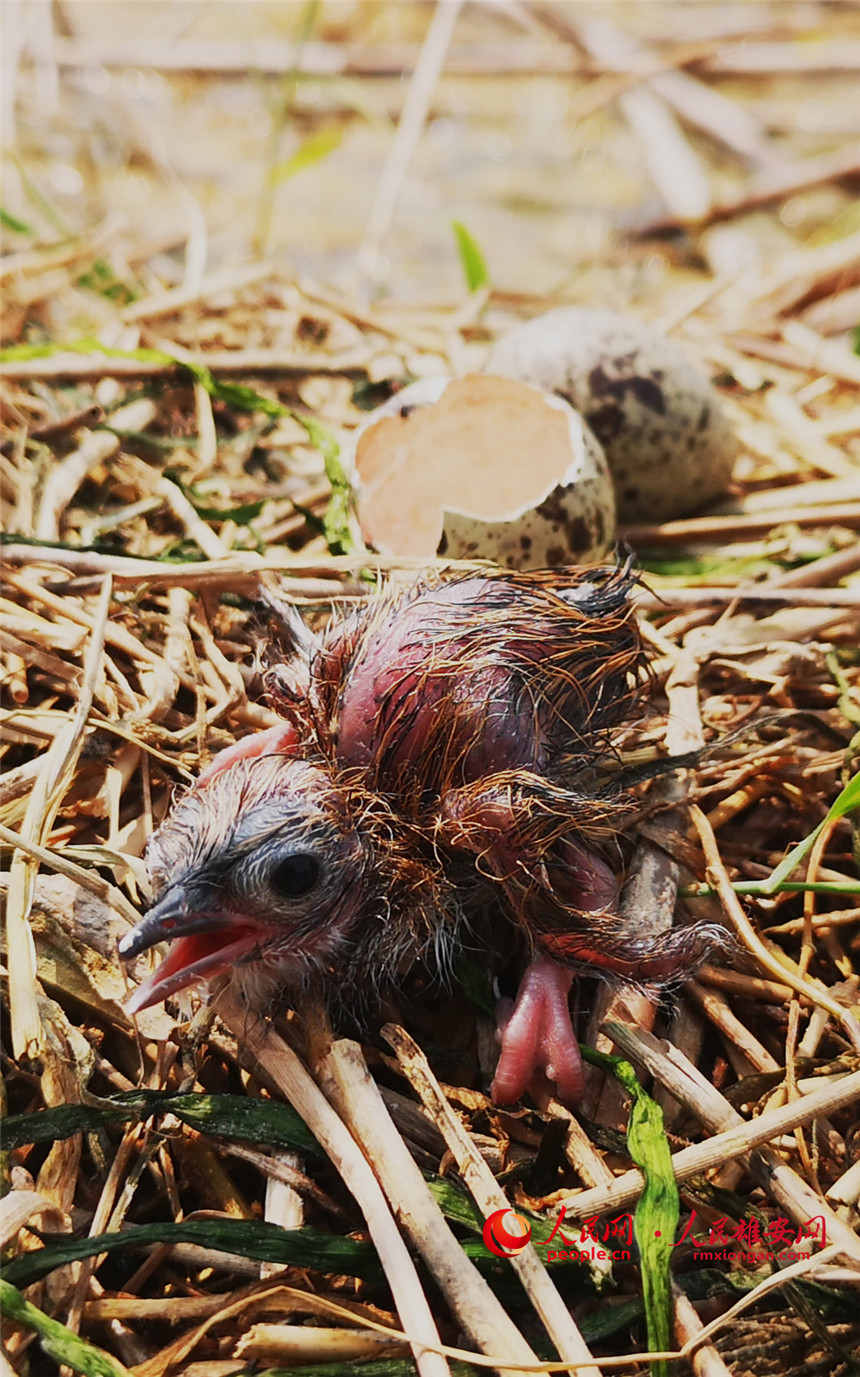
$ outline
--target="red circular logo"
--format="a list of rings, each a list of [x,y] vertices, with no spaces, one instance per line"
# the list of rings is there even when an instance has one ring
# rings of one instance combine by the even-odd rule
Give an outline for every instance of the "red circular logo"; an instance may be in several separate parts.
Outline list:
[[[511,1209],[503,1209],[493,1212],[486,1220],[483,1227],[483,1240],[486,1247],[495,1255],[501,1257],[510,1257],[519,1253],[528,1245],[531,1235],[531,1225],[523,1216]],[[518,1227],[517,1232],[511,1233],[503,1221],[507,1216],[511,1217]]]

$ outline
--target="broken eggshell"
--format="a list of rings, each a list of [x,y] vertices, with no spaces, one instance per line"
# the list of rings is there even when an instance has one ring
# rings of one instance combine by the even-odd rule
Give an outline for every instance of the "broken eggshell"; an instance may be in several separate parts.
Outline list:
[[[555,309],[513,328],[492,346],[485,366],[488,373],[516,378],[561,395],[580,413],[602,445],[614,480],[619,519],[624,522],[663,521],[698,511],[727,490],[739,445],[715,388],[681,345],[642,320],[605,309],[567,307]]]
[[[382,554],[433,558],[437,553],[456,559],[486,558],[511,569],[527,569],[598,561],[605,557],[615,539],[615,503],[612,482],[602,448],[574,409],[563,399],[522,382],[473,373],[457,379],[432,376],[409,385],[375,410],[356,434],[351,464],[358,519],[364,537]]]

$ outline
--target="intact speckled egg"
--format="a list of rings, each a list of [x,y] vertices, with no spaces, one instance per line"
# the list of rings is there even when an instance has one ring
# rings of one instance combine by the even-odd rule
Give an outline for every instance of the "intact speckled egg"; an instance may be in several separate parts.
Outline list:
[[[664,521],[702,509],[727,489],[739,446],[719,397],[706,376],[681,345],[638,319],[604,309],[571,307],[555,309],[511,330],[493,345],[486,362],[486,372],[526,381],[563,397],[581,414],[602,445],[614,480],[619,521]]]
[[[359,524],[365,539],[383,554],[430,558],[440,553],[456,559],[486,558],[508,568],[525,569],[597,561],[605,557],[615,539],[615,503],[612,484],[602,448],[576,411],[563,399],[522,382],[473,373],[457,379],[438,377],[423,379],[403,389],[372,413],[355,435],[351,472]]]

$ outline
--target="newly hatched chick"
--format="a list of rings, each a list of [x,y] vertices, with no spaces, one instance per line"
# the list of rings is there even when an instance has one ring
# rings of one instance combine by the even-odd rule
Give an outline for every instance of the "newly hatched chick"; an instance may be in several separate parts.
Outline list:
[[[133,1007],[143,1008],[195,982],[229,970],[258,1008],[278,990],[308,986],[353,1007],[391,986],[418,960],[445,973],[460,945],[505,946],[492,935],[501,915],[532,957],[504,1030],[493,1092],[498,1103],[512,1102],[542,1070],[569,1102],[582,1093],[582,1068],[567,1003],[574,967],[592,967],[633,979],[665,981],[688,969],[705,950],[694,928],[648,942],[619,929],[616,833],[625,803],[599,796],[594,766],[610,747],[610,730],[631,714],[646,663],[630,600],[632,577],[627,569],[482,574],[419,584],[402,595],[376,597],[317,638],[293,618],[291,654],[269,674],[269,693],[285,724],[239,742],[214,760],[153,836],[147,856],[158,901],[120,947],[128,958],[163,940],[173,941],[167,960],[134,996]]]

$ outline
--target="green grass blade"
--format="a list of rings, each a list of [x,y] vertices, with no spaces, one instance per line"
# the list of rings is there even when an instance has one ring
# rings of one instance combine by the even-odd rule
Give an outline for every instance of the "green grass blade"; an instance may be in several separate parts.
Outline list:
[[[825,817],[809,834],[796,844],[764,880],[733,882],[732,887],[737,894],[768,897],[780,892],[809,892],[837,895],[860,894],[860,881],[790,881],[789,878],[808,855],[822,831],[832,822],[860,809],[860,773],[856,773],[848,782],[838,795]],[[680,890],[682,897],[700,897],[715,893],[714,887],[706,885],[692,885]]]
[[[13,232],[23,234],[34,234],[35,232],[30,226],[0,206],[0,225]]]
[[[66,353],[93,354],[109,357],[122,358],[163,365],[174,365],[193,368],[163,351],[145,348],[125,349],[108,347],[96,338],[85,336],[69,342],[53,344],[19,344],[0,349],[0,362],[25,361],[52,357]]]
[[[272,1101],[237,1095],[195,1093],[172,1095],[157,1091],[137,1090],[89,1104],[67,1105],[30,1114],[11,1116],[4,1122],[2,1133],[4,1149],[9,1150],[25,1145],[64,1139],[75,1133],[94,1131],[111,1122],[126,1122],[171,1112],[197,1131],[266,1146],[279,1146],[319,1156],[322,1150],[298,1114],[289,1106]]]
[[[634,1214],[634,1236],[639,1250],[648,1347],[654,1352],[672,1349],[673,1337],[670,1263],[679,1217],[679,1195],[671,1160],[671,1153],[665,1132],[662,1108],[641,1088],[632,1065],[622,1059],[603,1055],[583,1046],[583,1058],[612,1072],[633,1098],[627,1133],[627,1143],[631,1158],[643,1173],[645,1184]],[[653,1377],[667,1377],[667,1362],[656,1360],[651,1366]]]
[[[89,1377],[121,1377],[128,1371],[102,1351],[82,1339],[62,1324],[49,1316],[25,1299],[14,1286],[0,1279],[0,1311],[7,1321],[14,1322],[35,1332],[46,1355],[53,1360]]]
[[[138,299],[141,293],[135,286],[117,277],[109,263],[104,258],[96,258],[87,270],[80,274],[76,280],[76,285],[81,288],[93,291],[120,306],[126,306]]]
[[[328,156],[340,146],[343,138],[343,131],[339,126],[331,125],[322,128],[309,137],[284,161],[273,168],[271,176],[272,184],[276,186],[292,178],[299,173],[315,165]]]
[[[326,475],[333,490],[323,520],[323,531],[329,551],[333,554],[349,554],[361,549],[353,534],[350,519],[352,507],[352,491],[350,482],[340,458],[340,448],[333,434],[320,422],[314,418],[294,412],[294,417],[305,429],[310,441],[323,457]]]
[[[844,895],[860,894],[860,881],[846,881],[841,882],[833,881],[802,882],[784,881],[778,884],[774,892],[785,893],[803,893],[807,892],[839,896]],[[681,887],[678,892],[681,897],[709,897],[717,892],[714,887],[706,884],[695,884]],[[732,882],[734,892],[741,895],[759,896],[763,894],[761,881]]]
[[[768,895],[775,893],[780,885],[789,878],[810,852],[818,836],[832,821],[840,819],[860,807],[860,772],[857,772],[841,791],[821,823],[790,851],[766,879],[759,882],[758,893]]]
[[[3,1269],[3,1277],[14,1286],[25,1287],[40,1279],[59,1266],[103,1253],[125,1252],[159,1243],[188,1243],[253,1259],[309,1268],[319,1272],[351,1276],[378,1283],[384,1277],[371,1244],[326,1233],[311,1227],[288,1230],[264,1221],[217,1218],[157,1222],[79,1239],[53,1238],[43,1249],[20,1254]]]
[[[475,240],[463,223],[459,221],[453,221],[452,226],[468,291],[473,292],[489,284],[489,274],[484,256]]]

